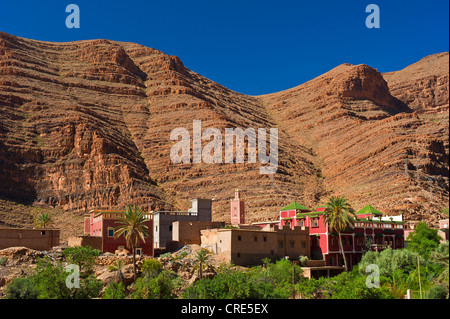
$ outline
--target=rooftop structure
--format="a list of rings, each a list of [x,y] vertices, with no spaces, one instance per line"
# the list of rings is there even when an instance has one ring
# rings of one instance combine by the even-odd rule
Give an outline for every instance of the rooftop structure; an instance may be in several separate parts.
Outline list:
[[[202,221],[211,222],[212,207],[212,203],[210,199],[191,199],[192,207],[185,212],[173,211],[158,211],[154,213],[153,226],[154,244],[154,248],[164,248],[172,241],[173,233],[173,227],[172,223],[178,221]]]

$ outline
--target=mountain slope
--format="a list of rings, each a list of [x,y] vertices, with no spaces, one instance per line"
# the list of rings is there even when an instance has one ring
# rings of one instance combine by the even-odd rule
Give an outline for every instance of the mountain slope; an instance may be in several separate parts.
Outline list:
[[[384,75],[365,65],[342,65],[319,77],[292,89],[264,96],[249,96],[234,92],[186,68],[179,58],[137,44],[104,40],[53,43],[24,39],[0,32],[0,191],[1,196],[40,205],[81,212],[97,207],[110,208],[136,203],[149,209],[184,209],[189,207],[189,198],[214,198],[214,219],[229,219],[229,199],[236,187],[245,190],[246,207],[251,221],[277,218],[278,209],[294,200],[311,207],[320,203],[332,192],[346,194],[357,208],[368,203],[388,212],[409,209],[409,215],[436,219],[420,210],[436,213],[448,200],[448,140],[444,136],[448,129],[438,112],[448,110],[448,74],[439,67],[446,58],[438,55],[437,71],[428,71],[437,76],[434,104],[438,104],[425,119],[417,113],[416,104],[421,91],[415,87],[405,99],[401,70]],[[193,120],[201,120],[202,129],[217,128],[223,133],[225,128],[279,128],[279,159],[277,175],[259,174],[260,163],[226,164],[173,164],[170,159],[170,150],[176,141],[170,141],[170,133],[177,127],[187,128],[192,139]],[[431,200],[427,199],[427,184],[404,176],[404,160],[407,155],[412,171],[436,178],[435,191]],[[424,196],[425,202],[417,203]]]

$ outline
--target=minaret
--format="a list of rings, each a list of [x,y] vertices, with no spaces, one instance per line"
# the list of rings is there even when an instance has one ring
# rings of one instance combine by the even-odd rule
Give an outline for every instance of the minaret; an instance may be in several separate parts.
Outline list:
[[[239,192],[238,188],[235,191],[235,198],[231,200],[230,199],[231,205],[231,224],[234,225],[245,224],[245,208],[244,201],[240,199]]]

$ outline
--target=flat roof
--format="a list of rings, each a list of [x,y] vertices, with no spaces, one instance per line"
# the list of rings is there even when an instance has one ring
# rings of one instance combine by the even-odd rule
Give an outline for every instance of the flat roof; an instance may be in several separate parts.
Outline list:
[[[40,231],[52,230],[56,230],[60,231],[60,229],[58,228],[28,228],[10,227],[0,226],[0,230],[14,230],[29,231],[33,230]]]

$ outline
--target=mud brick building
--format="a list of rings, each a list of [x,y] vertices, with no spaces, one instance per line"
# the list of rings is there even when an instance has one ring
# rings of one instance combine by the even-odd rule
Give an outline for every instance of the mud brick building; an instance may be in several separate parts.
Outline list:
[[[51,248],[60,244],[60,229],[42,228],[35,229],[21,228],[0,228],[0,249],[3,249],[11,247],[25,247],[36,250],[50,250]]]
[[[177,221],[172,223],[172,239],[173,245],[176,245],[178,247],[185,245],[195,244],[200,245],[201,243],[201,230],[207,229],[218,228],[223,227],[226,223],[222,222],[196,221]]]
[[[173,222],[182,221],[198,221],[211,222],[211,209],[212,203],[210,199],[191,199],[192,207],[185,212],[171,211],[159,211],[154,213],[153,226],[154,244],[154,248],[164,248],[173,241]]]
[[[221,254],[226,257],[227,261],[244,266],[261,264],[263,258],[269,258],[273,260],[288,257],[293,260],[297,260],[301,256],[310,256],[309,232],[307,227],[295,227],[292,229],[286,226],[281,229],[275,227],[274,231],[267,231],[251,229],[226,228],[201,230],[201,246],[212,251],[216,254]]]

